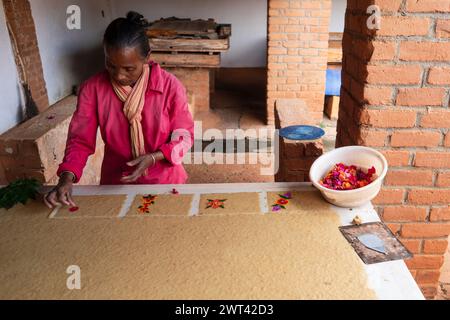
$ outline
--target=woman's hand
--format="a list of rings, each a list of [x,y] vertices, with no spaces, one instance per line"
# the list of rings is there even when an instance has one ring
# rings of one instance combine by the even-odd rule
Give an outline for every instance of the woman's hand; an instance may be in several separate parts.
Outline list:
[[[76,207],[75,203],[73,200],[72,196],[73,180],[74,176],[70,173],[66,172],[61,175],[58,185],[54,188],[47,194],[45,195],[44,199],[44,203],[51,209],[55,207],[60,203],[69,206]]]
[[[121,182],[126,184],[127,183],[132,183],[137,181],[140,177],[144,175],[145,171],[156,164],[156,162],[160,161],[164,159],[162,152],[157,152],[155,153],[147,154],[139,157],[127,163],[128,166],[133,167],[137,166],[133,173],[131,175],[121,178]]]

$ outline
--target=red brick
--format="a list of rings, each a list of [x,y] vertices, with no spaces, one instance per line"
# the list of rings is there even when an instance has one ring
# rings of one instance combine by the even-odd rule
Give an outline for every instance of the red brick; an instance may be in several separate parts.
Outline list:
[[[450,147],[450,132],[448,132],[445,137],[444,146],[446,147]]]
[[[269,23],[269,25],[287,25],[289,21],[287,17],[269,17],[268,21]]]
[[[413,41],[405,41],[400,43],[400,60],[409,61],[446,61],[450,60],[450,43],[446,42],[435,42]]]
[[[450,233],[450,224],[436,223],[407,223],[402,225],[401,236],[407,238],[428,238],[447,237]]]
[[[385,185],[390,186],[433,186],[433,175],[434,175],[432,170],[414,170],[396,169],[394,170],[389,170],[386,176]]]
[[[429,73],[428,78],[428,82],[429,84],[440,85],[445,85],[450,84],[450,68],[442,67],[431,67]]]
[[[370,58],[370,61],[387,60],[391,61],[392,59],[396,54],[396,46],[395,42],[391,41],[371,41],[371,43],[373,47],[373,52]],[[383,28],[381,29],[384,29],[384,25]]]
[[[394,147],[435,147],[439,145],[441,140],[441,133],[439,132],[424,131],[416,130],[405,130],[403,131],[396,131],[392,134],[391,141],[391,146]]]
[[[322,1],[312,0],[306,1],[308,0],[302,0],[301,3],[301,8],[306,9],[322,9]]]
[[[386,145],[386,139],[388,135],[388,131],[378,131],[367,129],[361,129],[360,131],[360,135],[358,140],[358,144],[361,145],[372,147],[382,147]]]
[[[372,200],[373,204],[381,205],[382,204],[402,204],[403,202],[404,195],[405,191],[402,189],[392,189],[382,188],[376,198]]]
[[[450,1],[448,0],[407,0],[406,5],[406,11],[409,12],[449,12],[450,10]]]
[[[383,150],[385,151],[380,151],[385,157],[388,162],[388,166],[390,167],[403,166],[407,166],[409,163],[409,159],[410,155],[409,151],[401,151],[387,150]]]
[[[416,254],[420,253],[422,240],[412,239],[400,239],[402,244],[408,249],[411,253]]]
[[[442,168],[450,168],[450,152],[416,152],[416,156],[415,158],[414,165],[417,167]]]
[[[436,186],[439,187],[450,187],[450,172],[446,171],[448,172],[439,172],[438,174]]]
[[[419,84],[421,80],[422,70],[421,66],[415,65],[405,65],[401,66],[383,65],[367,65],[367,84],[389,84],[408,85]]]
[[[372,105],[388,105],[392,104],[392,87],[371,87],[365,86],[367,87],[364,87],[362,95],[361,95],[366,103]],[[352,92],[354,89],[352,85],[352,87]]]
[[[268,0],[269,8],[279,9],[277,8],[289,8],[289,0],[270,0],[269,2]]]
[[[394,235],[399,236],[401,229],[401,224],[395,223],[386,223],[385,225],[387,226]]]
[[[430,22],[430,18],[422,18],[409,16],[405,17],[393,16],[384,16],[382,19],[382,26],[380,30],[377,30],[377,35],[382,36],[424,36],[428,34],[429,30]]]
[[[365,125],[369,125],[374,127],[385,128],[411,128],[415,126],[416,120],[416,112],[412,110],[394,110],[386,109],[382,110],[378,109],[364,109],[361,115],[360,123]]]
[[[373,2],[374,4],[379,6],[382,12],[398,12],[402,3],[402,0],[374,0]],[[362,1],[358,0],[359,4],[363,6],[361,9],[365,10],[364,5],[367,7],[367,4]]]
[[[437,289],[438,285],[437,283],[435,284],[422,284],[421,283],[420,288],[423,294],[426,299],[433,300],[437,294],[438,290]]]
[[[3,4],[7,21],[9,21],[13,32],[16,36],[16,42],[18,51],[21,52],[21,57],[24,64],[24,68],[27,70],[28,80],[34,84],[30,88],[32,97],[40,113],[49,107],[48,97],[43,75],[41,59],[37,45],[37,40],[35,27],[29,3],[29,1],[21,1],[5,1]],[[30,48],[33,48],[33,50],[26,51]]]
[[[427,209],[423,208],[411,206],[397,206],[393,207],[385,207],[383,211],[383,221],[392,222],[398,222],[419,221],[425,221],[427,214]]]
[[[281,144],[280,146],[283,151],[285,159],[286,158],[300,158],[304,157],[305,153],[305,144],[301,142],[297,141],[289,140],[284,138],[281,140]]]
[[[450,110],[440,109],[436,109],[434,110],[430,110],[425,114],[422,117],[420,122],[420,126],[426,128],[450,128]]]
[[[292,171],[288,170],[284,175],[282,178],[282,180],[275,180],[278,182],[307,182],[308,180],[308,172],[306,171]]]
[[[450,190],[440,189],[414,189],[409,191],[408,199],[411,204],[446,204],[450,203]]]
[[[442,208],[432,208],[431,210],[430,217],[430,221],[434,222],[439,221],[450,221],[450,207],[444,207]]]
[[[434,269],[436,270],[418,270],[416,277],[416,281],[421,284],[431,284],[435,283],[439,281],[440,273],[439,269]]]
[[[411,106],[440,106],[442,105],[445,92],[445,88],[399,88],[396,105]]]
[[[324,147],[322,141],[317,141],[315,142],[310,142],[306,143],[305,150],[305,156],[319,156],[323,154]]]
[[[16,140],[4,139],[0,139],[0,155],[10,156],[17,155],[19,151],[18,143]]]
[[[436,240],[438,239],[433,239],[431,240],[424,240],[424,245],[423,249],[425,254],[443,254],[447,251],[448,245],[448,240],[446,239],[442,239]]]
[[[305,10],[297,9],[288,9],[284,10],[284,16],[289,17],[304,17],[306,12]],[[323,12],[320,13],[323,14]]]
[[[450,20],[444,20],[438,19],[436,25],[436,37],[439,38],[450,38]]]
[[[301,170],[299,171],[309,170],[313,163],[317,158],[318,157],[304,157],[306,158],[298,159],[284,159],[280,164],[280,166],[285,166],[287,169],[292,170]]]
[[[411,259],[405,261],[405,262],[410,269],[438,269],[442,266],[443,262],[443,256],[439,255],[416,255]]]

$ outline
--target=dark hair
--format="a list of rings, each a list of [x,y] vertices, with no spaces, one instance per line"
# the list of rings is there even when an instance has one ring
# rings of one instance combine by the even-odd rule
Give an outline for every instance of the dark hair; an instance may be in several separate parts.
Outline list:
[[[145,58],[150,51],[150,46],[145,27],[149,24],[142,15],[136,12],[131,11],[127,13],[126,18],[118,18],[111,22],[107,28],[104,35],[104,44],[110,47],[115,48],[138,47],[141,55]]]

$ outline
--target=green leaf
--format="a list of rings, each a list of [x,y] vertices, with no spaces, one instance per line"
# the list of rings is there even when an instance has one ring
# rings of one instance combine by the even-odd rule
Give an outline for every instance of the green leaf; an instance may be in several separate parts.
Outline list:
[[[10,209],[18,203],[26,204],[28,199],[35,199],[39,188],[41,187],[41,183],[35,179],[19,179],[0,189],[0,208]]]

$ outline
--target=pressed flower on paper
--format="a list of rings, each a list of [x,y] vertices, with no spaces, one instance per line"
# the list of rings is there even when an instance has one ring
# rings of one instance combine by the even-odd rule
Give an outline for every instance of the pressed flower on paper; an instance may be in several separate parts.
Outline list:
[[[207,209],[211,208],[214,209],[222,208],[223,209],[225,208],[225,204],[224,202],[228,199],[207,199],[208,202],[206,208]]]
[[[291,192],[288,192],[284,194],[279,194],[279,198],[276,202],[276,203],[272,205],[272,210],[273,212],[277,212],[281,210],[282,209],[286,209],[286,205],[288,204],[290,199],[292,199],[292,195]]]

